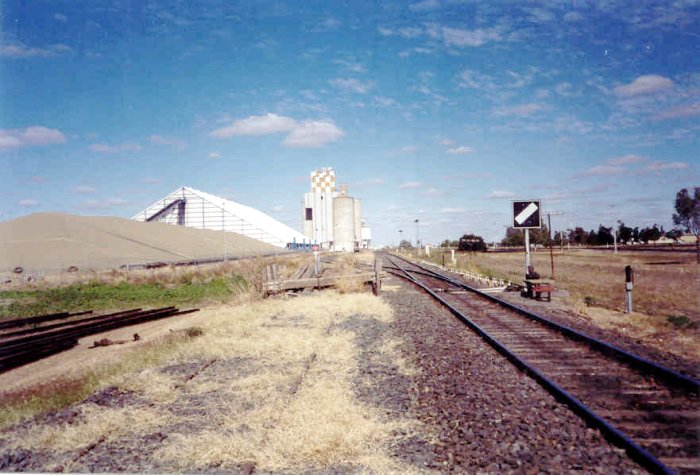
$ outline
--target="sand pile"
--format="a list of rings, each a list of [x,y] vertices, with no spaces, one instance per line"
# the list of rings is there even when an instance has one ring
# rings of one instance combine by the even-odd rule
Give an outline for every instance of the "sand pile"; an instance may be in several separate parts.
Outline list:
[[[189,228],[153,222],[149,223],[114,217],[91,217],[54,213],[38,213],[0,223],[0,272],[9,272],[19,265],[27,272],[52,272],[63,271],[74,265],[80,270],[97,270],[113,268],[126,264],[140,264],[156,262],[169,262],[220,257],[224,256],[224,242],[228,258],[271,254],[284,251],[279,248],[236,233]]]

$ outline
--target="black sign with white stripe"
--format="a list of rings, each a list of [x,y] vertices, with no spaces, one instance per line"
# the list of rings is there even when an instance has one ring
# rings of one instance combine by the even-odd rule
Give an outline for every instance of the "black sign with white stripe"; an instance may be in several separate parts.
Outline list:
[[[513,201],[513,228],[520,229],[537,228],[541,228],[541,206],[539,200],[530,200],[526,201]]]

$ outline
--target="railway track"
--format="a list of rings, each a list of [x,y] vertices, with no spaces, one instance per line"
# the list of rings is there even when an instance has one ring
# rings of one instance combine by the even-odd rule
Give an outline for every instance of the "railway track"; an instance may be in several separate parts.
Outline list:
[[[631,458],[653,473],[700,473],[700,382],[631,354],[611,345],[550,321],[543,317],[496,298],[426,267],[396,256],[386,256],[390,265],[384,269],[411,281],[444,305],[456,316],[520,369],[532,377],[559,400],[567,405],[591,426],[599,429],[608,440],[625,449]]]
[[[169,317],[197,312],[199,309],[179,310],[173,306],[149,310],[135,309],[84,318],[74,318],[91,313],[91,311],[70,314],[64,313],[20,319],[4,322],[0,328],[0,373],[41,359],[71,348],[77,345],[80,338],[127,326]]]

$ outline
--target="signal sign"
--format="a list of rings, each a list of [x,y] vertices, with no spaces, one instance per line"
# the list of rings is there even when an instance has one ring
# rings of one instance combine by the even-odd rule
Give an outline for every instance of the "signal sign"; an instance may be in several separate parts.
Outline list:
[[[513,201],[513,228],[520,229],[541,228],[541,208],[539,200],[529,200],[527,201]]]

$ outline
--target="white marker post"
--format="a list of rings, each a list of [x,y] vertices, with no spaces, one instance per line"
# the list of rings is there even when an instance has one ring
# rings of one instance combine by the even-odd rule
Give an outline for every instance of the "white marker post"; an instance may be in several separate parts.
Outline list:
[[[527,201],[513,201],[513,227],[516,229],[524,229],[525,239],[525,257],[526,275],[530,273],[531,264],[529,228],[541,228],[540,204],[540,200],[531,200]]]
[[[525,274],[527,276],[530,272],[531,259],[530,252],[529,227],[524,230],[525,240],[525,254],[526,252],[525,261],[526,270]]]

